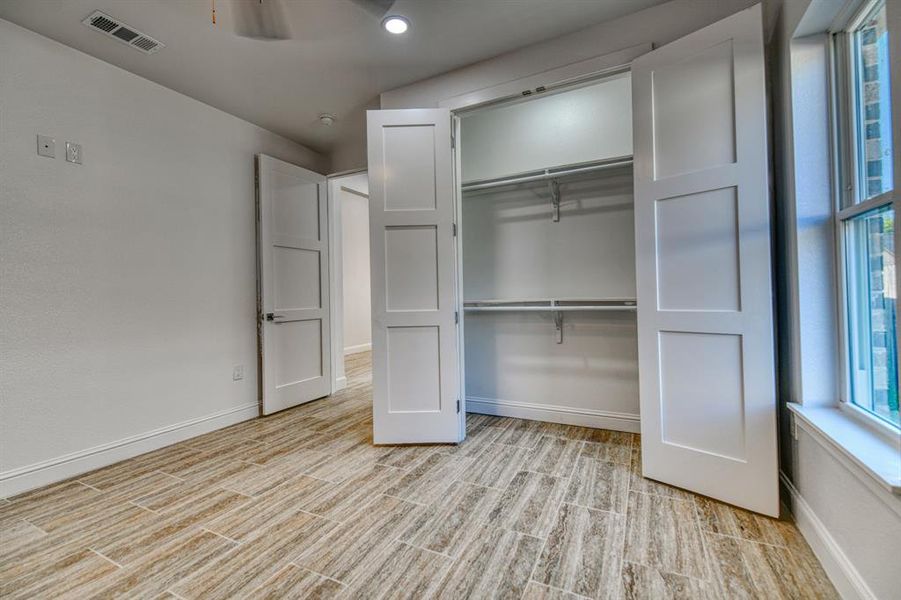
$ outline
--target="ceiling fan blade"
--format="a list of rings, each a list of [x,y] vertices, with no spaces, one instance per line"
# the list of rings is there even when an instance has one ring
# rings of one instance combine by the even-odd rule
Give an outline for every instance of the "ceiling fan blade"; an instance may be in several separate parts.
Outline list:
[[[284,40],[291,39],[292,35],[288,22],[286,12],[281,0],[240,0],[233,5],[234,26],[236,34],[245,37],[261,40]]]
[[[355,4],[364,9],[368,13],[377,19],[381,19],[390,11],[396,0],[350,0]]]

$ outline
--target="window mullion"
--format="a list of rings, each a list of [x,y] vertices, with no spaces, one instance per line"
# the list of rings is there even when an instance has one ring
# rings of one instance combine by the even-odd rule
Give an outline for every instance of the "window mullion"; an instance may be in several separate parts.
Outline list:
[[[891,190],[880,195],[842,209],[838,211],[837,215],[838,221],[843,221],[868,211],[893,203],[893,194]]]

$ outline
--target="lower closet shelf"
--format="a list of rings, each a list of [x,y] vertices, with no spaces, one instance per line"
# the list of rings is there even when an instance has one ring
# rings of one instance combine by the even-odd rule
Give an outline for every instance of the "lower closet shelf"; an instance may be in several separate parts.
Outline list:
[[[610,311],[623,312],[636,311],[637,307],[635,299],[618,299],[614,300],[606,299],[604,300],[545,300],[503,301],[499,300],[464,302],[464,312],[549,312],[553,314],[557,344],[563,344],[563,312],[605,312]]]

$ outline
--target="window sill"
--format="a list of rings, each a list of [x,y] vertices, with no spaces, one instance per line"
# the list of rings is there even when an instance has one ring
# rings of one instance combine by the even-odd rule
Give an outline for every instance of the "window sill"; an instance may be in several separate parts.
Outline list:
[[[797,423],[821,443],[833,449],[894,495],[901,495],[901,436],[893,442],[887,439],[837,407],[823,407],[809,408],[796,403],[788,403],[788,407],[794,415]]]

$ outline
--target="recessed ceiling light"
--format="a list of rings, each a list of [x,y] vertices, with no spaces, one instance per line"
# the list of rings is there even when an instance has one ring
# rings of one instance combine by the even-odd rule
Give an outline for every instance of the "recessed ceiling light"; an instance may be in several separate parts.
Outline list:
[[[393,34],[403,34],[408,30],[410,23],[405,17],[394,15],[392,15],[385,18],[382,22],[382,26],[389,32]]]
[[[319,116],[320,123],[324,126],[328,127],[332,126],[335,122],[337,120],[335,116],[331,114],[326,113]]]

